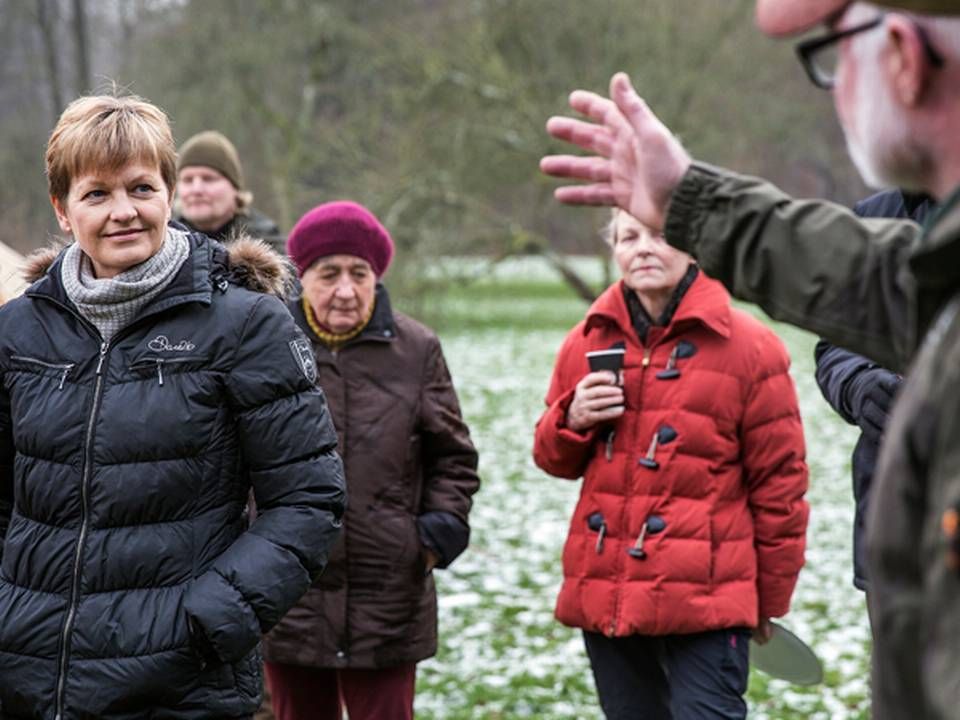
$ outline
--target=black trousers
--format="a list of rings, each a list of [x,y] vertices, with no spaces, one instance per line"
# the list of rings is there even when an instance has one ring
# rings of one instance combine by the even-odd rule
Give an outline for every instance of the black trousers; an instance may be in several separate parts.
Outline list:
[[[734,628],[686,635],[609,637],[584,630],[584,638],[603,712],[608,720],[744,720],[748,711],[743,696],[746,691],[749,671],[749,629]]]

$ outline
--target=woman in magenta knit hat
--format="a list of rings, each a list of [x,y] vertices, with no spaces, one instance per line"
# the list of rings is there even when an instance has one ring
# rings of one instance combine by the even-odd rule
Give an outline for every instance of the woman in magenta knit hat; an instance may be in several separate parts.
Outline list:
[[[340,719],[344,704],[351,720],[406,720],[412,718],[416,662],[434,655],[437,645],[436,596],[432,570],[447,567],[468,545],[471,496],[478,489],[477,459],[437,337],[428,328],[391,308],[388,292],[380,282],[394,255],[394,244],[387,230],[368,209],[351,202],[332,202],[318,206],[302,217],[291,231],[286,247],[302,282],[302,296],[290,303],[291,313],[312,342],[318,380],[327,397],[338,434],[350,495],[341,541],[333,549],[325,574],[265,640],[266,668],[276,719]]]

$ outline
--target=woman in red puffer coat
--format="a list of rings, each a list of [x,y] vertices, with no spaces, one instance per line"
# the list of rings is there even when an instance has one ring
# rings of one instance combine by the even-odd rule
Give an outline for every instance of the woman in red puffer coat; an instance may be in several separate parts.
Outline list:
[[[535,463],[553,476],[584,480],[563,553],[564,578],[555,614],[566,625],[582,628],[602,707],[608,718],[744,718],[750,632],[762,642],[770,636],[769,618],[785,615],[803,560],[808,508],[803,498],[807,485],[802,428],[786,350],[773,331],[732,306],[723,286],[701,274],[689,256],[669,246],[626,213],[616,210],[609,236],[623,279],[605,291],[562,344],[546,401],[548,408],[537,423],[534,452]],[[590,371],[586,352],[624,348],[622,371]]]

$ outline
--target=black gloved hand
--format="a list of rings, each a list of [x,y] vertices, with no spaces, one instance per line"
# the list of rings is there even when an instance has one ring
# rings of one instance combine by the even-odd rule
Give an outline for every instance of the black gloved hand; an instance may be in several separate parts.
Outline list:
[[[845,388],[845,401],[850,415],[860,428],[867,439],[876,444],[880,442],[894,398],[897,389],[901,381],[901,377],[881,367],[873,367],[860,372],[848,382]]]

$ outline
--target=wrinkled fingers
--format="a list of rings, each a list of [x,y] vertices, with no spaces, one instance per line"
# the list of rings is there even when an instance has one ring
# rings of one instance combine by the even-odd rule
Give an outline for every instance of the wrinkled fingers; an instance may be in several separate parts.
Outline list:
[[[605,408],[612,405],[623,404],[624,398],[622,389],[616,386],[596,386],[584,392],[584,403],[585,407],[591,410],[595,410]]]
[[[571,186],[560,187],[554,190],[554,198],[563,204],[582,205],[612,206],[617,204],[612,188],[609,184],[591,184],[593,185]]]
[[[585,157],[566,155],[555,155],[542,158],[539,166],[543,172],[550,175],[573,178],[602,183],[609,183],[612,174],[610,161],[603,158],[593,157]]]
[[[623,405],[609,407],[602,410],[594,411],[590,413],[591,424],[596,424],[617,419],[623,414],[625,409]]]
[[[588,151],[609,158],[612,146],[612,136],[609,130],[603,126],[577,119],[563,116],[553,116],[547,120],[546,129],[550,135],[560,140],[574,144]]]

